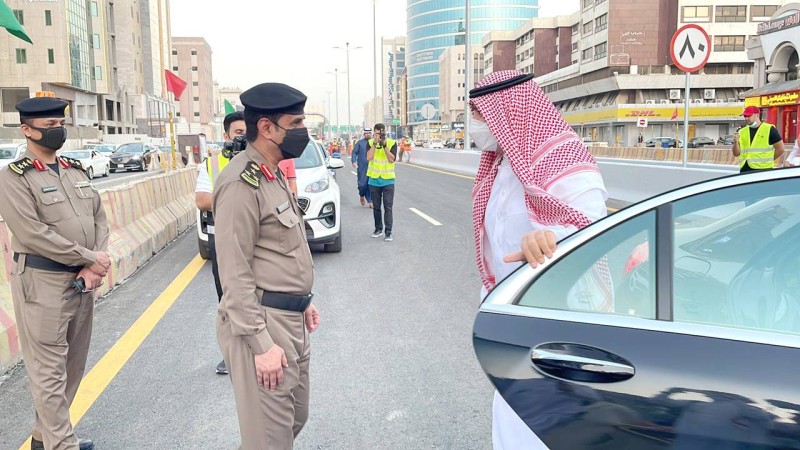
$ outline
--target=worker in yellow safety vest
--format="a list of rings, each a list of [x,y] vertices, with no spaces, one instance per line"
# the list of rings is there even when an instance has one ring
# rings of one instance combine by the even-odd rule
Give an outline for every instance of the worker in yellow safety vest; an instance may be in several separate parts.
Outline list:
[[[386,138],[385,124],[379,123],[374,126],[373,139],[369,140],[369,149],[367,153],[367,159],[369,163],[367,173],[368,182],[373,204],[373,209],[375,229],[370,237],[377,238],[385,234],[385,241],[390,243],[393,239],[393,204],[395,188],[395,161],[397,154],[397,143],[392,139]],[[386,213],[382,215],[382,204]]]
[[[760,109],[755,106],[747,106],[742,115],[745,119],[747,125],[738,130],[738,139],[734,139],[732,151],[734,156],[739,157],[740,173],[756,170],[774,169],[776,163],[784,154],[784,143],[778,130],[774,125],[760,121]]]

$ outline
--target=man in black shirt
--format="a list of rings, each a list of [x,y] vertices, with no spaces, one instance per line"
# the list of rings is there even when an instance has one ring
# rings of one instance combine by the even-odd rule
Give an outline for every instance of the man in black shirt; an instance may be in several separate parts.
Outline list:
[[[774,167],[775,161],[779,160],[784,152],[784,144],[779,132],[775,126],[760,121],[760,108],[753,106],[747,106],[742,115],[745,119],[747,125],[738,130],[738,139],[734,139],[732,151],[734,156],[739,157],[740,169],[741,173],[757,170],[770,169]],[[770,146],[775,150],[769,149]]]

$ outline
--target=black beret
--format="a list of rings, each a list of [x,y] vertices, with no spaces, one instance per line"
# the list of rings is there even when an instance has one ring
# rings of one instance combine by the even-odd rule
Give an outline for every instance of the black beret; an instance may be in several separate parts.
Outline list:
[[[254,113],[271,114],[280,113],[298,115],[304,114],[304,109],[307,98],[303,93],[296,89],[281,83],[264,83],[253,87],[244,92],[240,95],[240,99],[245,108],[245,113]]]
[[[35,97],[21,101],[15,105],[20,115],[20,119],[47,118],[65,118],[65,110],[69,103],[60,99],[49,97]]]

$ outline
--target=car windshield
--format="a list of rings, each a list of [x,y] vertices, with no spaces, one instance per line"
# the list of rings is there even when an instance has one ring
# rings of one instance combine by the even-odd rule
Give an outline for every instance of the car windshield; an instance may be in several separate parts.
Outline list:
[[[0,159],[11,159],[15,158],[17,149],[16,145],[15,147],[0,148]]]
[[[102,153],[112,153],[116,150],[115,149],[113,146],[107,145],[105,146],[99,146],[95,149],[98,151]]]
[[[90,151],[86,150],[88,151],[70,151],[64,152],[60,155],[71,158],[76,159],[81,159],[90,158]]]
[[[117,150],[117,152],[134,153],[144,153],[145,148],[143,144],[134,143],[132,144],[125,144],[120,146]]]
[[[322,160],[319,152],[316,146],[313,141],[309,141],[303,153],[300,157],[295,159],[295,169],[303,169],[308,168],[317,167],[322,165]]]

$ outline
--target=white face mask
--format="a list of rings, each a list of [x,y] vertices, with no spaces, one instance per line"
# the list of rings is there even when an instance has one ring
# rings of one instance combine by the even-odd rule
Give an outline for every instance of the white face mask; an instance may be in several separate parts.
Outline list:
[[[488,126],[485,122],[478,121],[470,117],[470,130],[469,134],[471,138],[475,143],[479,150],[493,152],[497,150],[498,142],[491,132]]]

